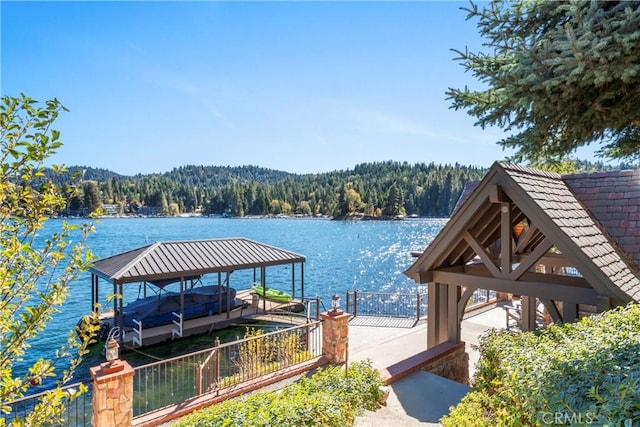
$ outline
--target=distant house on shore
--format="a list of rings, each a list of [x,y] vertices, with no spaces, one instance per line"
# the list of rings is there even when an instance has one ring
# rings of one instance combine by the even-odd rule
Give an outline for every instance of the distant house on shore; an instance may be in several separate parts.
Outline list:
[[[122,212],[120,212],[120,206],[117,204],[102,204],[102,209],[105,215],[117,215]]]
[[[150,206],[144,205],[140,205],[137,210],[137,214],[147,216],[155,216],[163,214],[163,210],[162,207]]]

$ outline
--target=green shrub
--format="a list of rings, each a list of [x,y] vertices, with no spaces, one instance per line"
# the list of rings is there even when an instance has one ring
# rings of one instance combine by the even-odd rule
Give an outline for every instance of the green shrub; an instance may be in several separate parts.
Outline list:
[[[301,426],[339,426],[352,425],[356,415],[367,409],[376,409],[379,405],[381,378],[377,370],[372,367],[369,361],[351,363],[346,371],[342,366],[333,366],[318,370],[312,377],[305,377],[276,391],[254,393],[244,397],[228,400],[182,418],[175,425],[176,427],[203,426],[225,427],[260,426],[296,427]]]
[[[511,426],[560,424],[565,425],[598,425],[625,426],[640,418],[640,306],[631,304],[603,314],[584,318],[578,323],[551,326],[535,332],[516,334],[505,331],[493,331],[481,337],[479,347],[481,356],[474,379],[472,391],[441,421],[445,426],[486,425]]]
[[[237,354],[231,358],[231,370],[220,377],[218,385],[222,388],[230,386],[251,378],[255,378],[301,362],[313,358],[313,354],[304,348],[299,329],[288,333],[268,334],[263,330],[255,328],[246,328],[243,342],[239,345]]]
[[[246,328],[244,336],[244,341],[240,344],[238,357],[234,362],[242,376],[250,378],[256,376],[269,372],[267,367],[275,361],[275,351],[274,340],[269,337],[264,337],[264,330],[253,328]]]
[[[489,410],[491,407],[488,394],[477,391],[471,391],[466,394],[458,405],[452,408],[449,414],[440,421],[446,426],[467,426],[472,425],[475,427],[495,427],[497,423]]]

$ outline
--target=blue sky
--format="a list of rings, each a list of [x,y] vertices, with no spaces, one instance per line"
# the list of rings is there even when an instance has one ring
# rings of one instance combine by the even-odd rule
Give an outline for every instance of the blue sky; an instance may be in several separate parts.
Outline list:
[[[466,21],[465,2],[445,1],[403,2],[221,2],[209,1],[187,2],[61,2],[1,1],[1,95],[24,94],[41,101],[57,97],[69,110],[55,123],[65,144],[51,160],[56,163],[100,167],[124,174],[164,172],[183,165],[239,166],[249,164],[296,173],[312,173],[348,169],[359,163],[390,160],[488,166],[510,154],[494,143],[504,135],[500,129],[480,129],[466,112],[451,110],[444,94],[448,87],[479,86],[454,58],[451,48],[478,50],[481,45],[474,21]]]

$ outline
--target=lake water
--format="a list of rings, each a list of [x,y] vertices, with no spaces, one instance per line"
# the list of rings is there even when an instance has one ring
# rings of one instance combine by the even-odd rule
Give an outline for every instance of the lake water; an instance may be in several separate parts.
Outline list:
[[[414,262],[409,252],[424,250],[446,223],[447,219],[414,219],[402,221],[362,221],[346,222],[321,219],[283,219],[161,218],[120,218],[116,219],[103,219],[96,223],[96,232],[89,237],[88,245],[99,259],[149,244],[157,241],[244,237],[304,255],[306,259],[304,270],[305,297],[319,296],[326,307],[330,307],[331,296],[336,293],[344,298],[346,292],[356,289],[364,291],[414,293],[421,289],[402,273]],[[70,286],[70,294],[61,311],[34,342],[24,361],[25,367],[39,357],[52,358],[54,350],[64,344],[68,334],[82,315],[90,311],[91,299],[91,283],[89,274],[85,273]],[[45,236],[61,226],[60,220],[50,220],[41,234]],[[113,289],[106,281],[100,280],[101,291],[109,292]],[[232,277],[231,287],[244,288]],[[247,280],[246,289],[252,283]]]

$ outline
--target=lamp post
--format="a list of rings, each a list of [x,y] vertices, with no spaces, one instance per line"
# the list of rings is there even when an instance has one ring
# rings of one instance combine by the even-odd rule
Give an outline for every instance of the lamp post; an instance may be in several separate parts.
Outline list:
[[[105,356],[107,363],[102,365],[102,369],[105,374],[110,373],[116,372],[121,370],[125,367],[120,363],[119,354],[119,345],[117,341],[112,337],[107,343],[105,349]]]
[[[126,360],[119,359],[119,345],[117,339],[109,339],[105,344],[105,361],[89,369],[92,380],[91,417],[91,426],[128,427],[133,426],[133,379],[135,372]]]
[[[322,353],[329,363],[334,364],[341,364],[345,362],[347,356],[348,332],[348,323],[350,316],[339,308],[340,295],[335,294],[331,298],[331,307],[327,311],[320,314],[323,321],[322,332]]]
[[[111,367],[118,361],[119,357],[119,345],[116,340],[112,337],[107,344],[105,354],[106,359],[109,363]]]
[[[338,294],[334,294],[332,298],[332,310],[329,314],[334,315],[342,314],[343,312],[339,308],[339,302],[340,298]]]

